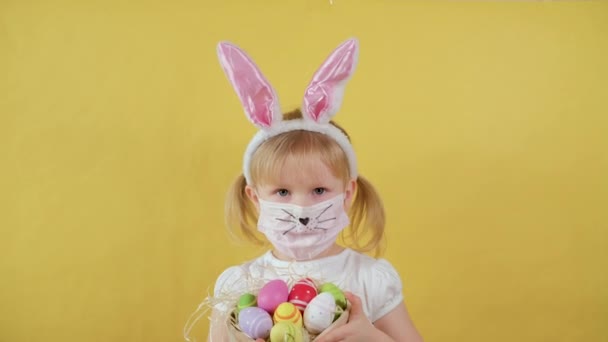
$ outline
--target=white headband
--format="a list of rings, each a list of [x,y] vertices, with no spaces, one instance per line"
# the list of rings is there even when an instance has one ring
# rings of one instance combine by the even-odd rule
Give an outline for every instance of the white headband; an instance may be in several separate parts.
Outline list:
[[[247,184],[251,184],[250,163],[252,155],[263,142],[272,137],[289,131],[300,130],[312,131],[325,134],[334,139],[344,151],[348,159],[351,178],[356,178],[358,174],[356,157],[352,146],[348,139],[343,132],[329,122],[339,109],[341,105],[346,84],[354,72],[358,59],[359,45],[357,39],[349,39],[336,48],[316,72],[312,80],[306,89],[302,105],[303,119],[283,120],[276,92],[249,56],[242,50],[233,44],[226,42],[218,43],[218,56],[222,67],[238,96],[249,120],[260,129],[250,142],[244,154],[243,171]]]

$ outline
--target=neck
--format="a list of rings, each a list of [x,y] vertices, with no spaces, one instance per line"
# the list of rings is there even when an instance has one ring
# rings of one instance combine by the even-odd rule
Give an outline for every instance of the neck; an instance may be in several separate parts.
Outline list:
[[[341,246],[335,243],[334,244],[324,251],[318,255],[313,258],[308,259],[304,260],[298,260],[301,261],[308,261],[315,260],[327,257],[336,255],[340,253],[345,249]],[[277,259],[285,261],[292,261],[293,259],[283,254],[277,250],[273,248],[272,253]]]

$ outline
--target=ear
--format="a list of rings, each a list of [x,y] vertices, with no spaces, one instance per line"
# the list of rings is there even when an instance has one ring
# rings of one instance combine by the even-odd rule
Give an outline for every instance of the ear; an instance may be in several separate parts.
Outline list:
[[[351,179],[347,184],[346,188],[344,193],[345,193],[344,205],[345,211],[349,210],[352,204],[353,197],[357,188],[357,183],[356,179]]]
[[[315,73],[312,80],[306,89],[302,107],[305,119],[309,119],[319,123],[324,123],[329,122],[341,106],[345,87],[347,82],[353,74],[358,61],[359,45],[358,40],[354,39],[349,39],[335,49]]]
[[[227,42],[219,42],[217,49],[218,57],[221,65],[226,75],[231,83],[239,98],[247,116],[252,123],[262,129],[271,127],[274,124],[282,120],[282,116],[277,96],[275,91],[256,65],[246,53],[234,44]]]
[[[259,198],[256,193],[255,189],[251,186],[250,185],[246,185],[245,190],[245,192],[247,196],[251,201],[254,205],[259,212]]]

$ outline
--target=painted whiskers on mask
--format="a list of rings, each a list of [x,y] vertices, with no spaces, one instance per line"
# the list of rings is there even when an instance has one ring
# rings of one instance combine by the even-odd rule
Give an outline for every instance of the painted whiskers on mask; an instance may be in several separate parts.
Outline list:
[[[289,204],[271,202],[260,200],[260,213],[258,221],[258,230],[264,234],[277,250],[295,260],[302,260],[314,258],[333,244],[341,231],[349,225],[350,221],[344,209],[345,194],[340,194],[326,201],[318,203],[312,206],[305,207]]]
[[[276,220],[283,222],[289,222],[295,224],[290,228],[282,233],[283,235],[287,234],[297,228],[300,227],[308,231],[313,230],[328,230],[329,228],[322,227],[318,226],[311,226],[317,224],[321,224],[325,222],[331,221],[336,219],[336,217],[325,219],[319,220],[319,218],[331,208],[334,204],[329,204],[323,209],[319,215],[311,220],[310,217],[297,217],[285,209],[281,210],[288,215],[292,219],[276,218]]]

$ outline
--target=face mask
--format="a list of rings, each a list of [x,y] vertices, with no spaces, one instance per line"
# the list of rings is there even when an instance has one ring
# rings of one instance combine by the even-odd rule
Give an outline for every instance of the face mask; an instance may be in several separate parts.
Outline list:
[[[344,193],[329,200],[307,207],[259,200],[260,208],[258,223],[258,230],[263,233],[277,250],[283,254],[295,260],[303,260],[312,259],[333,245],[338,235],[350,222],[344,208]]]

